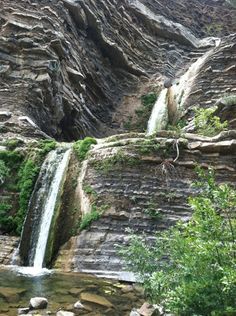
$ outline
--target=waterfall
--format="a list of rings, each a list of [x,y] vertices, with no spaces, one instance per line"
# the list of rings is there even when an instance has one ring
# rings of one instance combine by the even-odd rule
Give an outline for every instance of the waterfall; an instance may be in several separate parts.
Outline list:
[[[28,213],[23,230],[20,248],[20,252],[25,264],[31,266],[35,270],[39,270],[43,268],[44,260],[47,247],[51,224],[53,219],[54,213],[57,208],[61,194],[69,161],[71,150],[65,147],[60,147],[49,153],[43,164],[30,201]]]
[[[168,91],[167,87],[161,91],[159,96],[157,100],[154,105],[150,118],[148,122],[147,131],[147,135],[151,135],[160,130],[164,129],[166,126],[168,122],[167,97]]]
[[[168,114],[168,110],[170,113],[174,109],[176,113],[171,113],[175,118],[179,117],[181,113],[185,103],[187,99],[191,93],[196,77],[199,73],[202,67],[215,51],[215,47],[219,46],[222,41],[218,38],[207,38],[201,42],[209,43],[214,42],[214,47],[209,50],[194,62],[184,74],[180,78],[177,83],[169,88],[165,88],[161,91],[159,96],[153,108],[150,118],[148,122],[147,131],[147,135],[151,135],[160,130],[165,129],[167,125],[171,120]],[[174,102],[174,105],[169,103]]]

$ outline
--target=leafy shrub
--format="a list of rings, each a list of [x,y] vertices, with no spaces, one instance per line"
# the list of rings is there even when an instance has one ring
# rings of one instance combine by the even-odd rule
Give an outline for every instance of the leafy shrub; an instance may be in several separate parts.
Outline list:
[[[23,143],[23,141],[19,139],[11,139],[7,141],[3,144],[7,147],[8,150],[13,150],[21,144]]]
[[[0,186],[4,183],[6,178],[8,177],[10,169],[9,171],[9,169],[6,165],[3,159],[2,161],[0,158]]]
[[[14,219],[16,226],[16,233],[20,235],[22,228],[25,216],[28,208],[28,204],[30,199],[31,194],[33,190],[34,185],[36,178],[38,175],[40,168],[36,165],[34,161],[30,159],[27,159],[23,164],[20,170],[18,175],[19,177],[19,181],[18,185],[20,192],[19,204],[20,206],[18,211]]]
[[[79,228],[81,230],[87,229],[91,224],[93,221],[97,220],[101,217],[101,213],[99,212],[95,206],[93,206],[91,212],[84,215],[83,215]]]
[[[181,222],[175,227],[163,233],[158,233],[154,244],[148,246],[144,237],[132,235],[128,246],[119,251],[125,259],[130,270],[138,274],[144,282],[144,287],[147,295],[152,302],[161,303],[169,311],[178,315],[201,315],[205,316],[214,315],[236,315],[236,275],[235,271],[236,265],[236,221],[235,217],[236,199],[236,191],[227,184],[216,185],[212,170],[208,174],[198,169],[200,179],[195,185],[201,192],[198,196],[189,198],[189,202],[194,212],[192,218],[187,224]],[[224,314],[231,311],[233,314]]]
[[[13,206],[5,202],[1,202],[0,205],[0,226],[4,231],[9,232],[13,231],[15,227],[15,224],[12,216],[9,215],[9,211],[10,211],[12,207]]]
[[[142,106],[135,111],[136,115],[136,123],[132,127],[138,131],[142,132],[146,130],[146,126],[149,119],[154,105],[157,99],[157,95],[155,92],[151,92],[141,97],[141,102]]]
[[[45,157],[47,153],[51,152],[50,151],[55,149],[57,145],[56,141],[49,139],[44,139],[46,140],[42,140],[39,142],[40,154],[43,157]]]
[[[141,162],[140,161],[137,157],[133,157],[126,154],[121,150],[120,149],[117,153],[112,156],[106,158],[102,160],[97,160],[92,162],[93,167],[98,171],[100,171],[105,174],[110,172],[111,171],[115,168],[121,168],[122,166],[131,167],[139,164]]]
[[[85,159],[88,152],[93,144],[97,144],[97,143],[96,139],[90,137],[86,137],[84,140],[80,140],[74,143],[73,147],[76,153],[77,157],[80,161],[83,161]]]
[[[213,115],[217,109],[216,105],[215,107],[207,108],[208,109],[199,108],[195,107],[194,110],[195,114],[194,121],[195,128],[197,133],[198,133],[205,136],[214,136],[225,129],[228,125],[227,121],[224,121],[222,124],[219,117]]]

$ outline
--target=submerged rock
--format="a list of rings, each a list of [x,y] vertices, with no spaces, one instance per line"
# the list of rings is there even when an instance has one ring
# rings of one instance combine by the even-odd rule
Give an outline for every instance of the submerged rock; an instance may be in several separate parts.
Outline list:
[[[85,301],[93,303],[107,307],[113,307],[113,304],[106,299],[106,298],[96,294],[85,292],[81,294],[81,301]]]
[[[48,302],[48,300],[46,298],[42,297],[35,297],[30,299],[30,308],[37,309],[43,309],[47,308]]]
[[[74,316],[76,315],[72,312],[64,311],[60,310],[62,311],[58,311],[56,315],[57,316]]]
[[[0,287],[0,297],[4,298],[8,303],[18,302],[20,298],[20,295],[27,291],[26,290],[21,288]]]
[[[161,313],[158,307],[150,304],[147,302],[145,302],[138,311],[141,316],[159,316],[164,314],[162,313]]]
[[[18,311],[18,315],[22,315],[27,314],[30,310],[30,308],[19,308]]]

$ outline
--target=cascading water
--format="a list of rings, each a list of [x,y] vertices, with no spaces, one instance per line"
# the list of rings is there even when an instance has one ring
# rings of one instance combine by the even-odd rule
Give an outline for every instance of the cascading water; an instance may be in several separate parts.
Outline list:
[[[217,38],[207,38],[201,41],[207,45],[207,43],[212,46],[212,43],[214,43],[214,47],[209,50],[194,62],[184,74],[178,81],[178,82],[169,88],[165,88],[161,91],[159,96],[153,108],[150,118],[148,122],[147,131],[147,135],[151,135],[160,130],[165,129],[169,121],[168,112],[170,112],[174,109],[177,113],[172,113],[173,116],[178,117],[182,110],[187,99],[190,94],[197,75],[198,75],[202,67],[215,51],[215,47],[219,47],[221,40]],[[170,102],[174,103],[176,104],[170,104]]]
[[[36,183],[35,188],[30,201],[28,213],[25,223],[22,235],[20,247],[20,253],[26,265],[33,267],[33,270],[38,271],[43,268],[44,261],[50,229],[54,213],[57,207],[57,204],[61,195],[65,177],[70,157],[71,149],[60,147],[55,150],[50,152],[47,157],[41,168],[40,174]]]
[[[147,135],[151,135],[160,130],[166,127],[166,125],[168,122],[168,115],[167,104],[168,100],[167,99],[168,89],[166,88],[161,91],[159,96],[157,100],[154,105],[150,118],[148,122],[147,131]]]

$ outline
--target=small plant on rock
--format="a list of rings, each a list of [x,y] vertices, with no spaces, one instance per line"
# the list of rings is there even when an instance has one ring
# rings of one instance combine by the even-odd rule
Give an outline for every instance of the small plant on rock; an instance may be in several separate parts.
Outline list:
[[[155,242],[148,245],[143,236],[132,235],[130,243],[127,247],[121,248],[120,252],[126,261],[130,270],[138,274],[142,281],[146,294],[153,303],[161,303],[167,311],[176,315],[216,316],[225,315],[235,315],[236,311],[236,235],[236,221],[235,217],[236,203],[236,191],[227,184],[216,184],[212,169],[207,173],[198,168],[199,181],[194,184],[200,193],[196,196],[189,199],[189,203],[193,211],[193,216],[188,223],[181,222],[176,226],[167,231],[158,233]]]
[[[214,115],[215,111],[217,110],[217,106],[209,108],[206,109],[200,108],[195,107],[194,110],[195,115],[194,119],[194,123],[197,134],[198,133],[205,136],[214,136],[221,132],[222,131],[227,128],[228,124],[228,122],[227,121],[221,122],[219,117]]]

